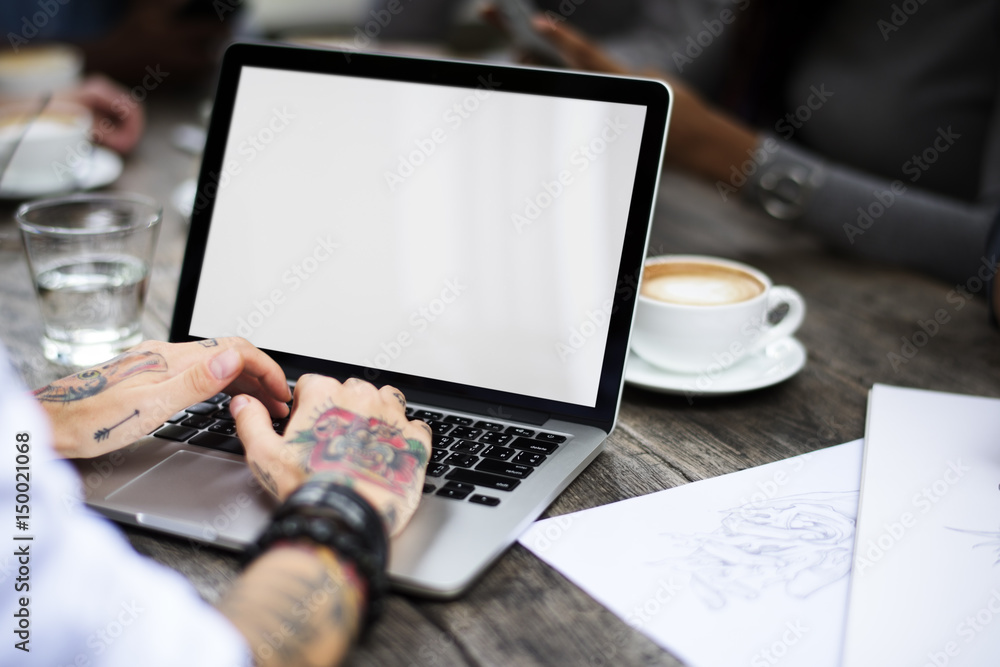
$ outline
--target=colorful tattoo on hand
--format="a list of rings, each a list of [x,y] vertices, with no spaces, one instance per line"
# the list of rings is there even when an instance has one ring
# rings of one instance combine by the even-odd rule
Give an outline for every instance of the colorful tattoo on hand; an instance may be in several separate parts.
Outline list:
[[[92,397],[137,374],[148,372],[164,372],[168,370],[166,360],[158,353],[146,351],[131,351],[118,356],[99,367],[95,367],[61,379],[34,391],[34,395],[39,401],[50,402],[70,402]]]
[[[309,445],[307,464],[310,472],[334,473],[360,477],[398,494],[405,494],[412,485],[418,470],[427,464],[427,455],[422,443],[415,439],[404,438],[400,429],[375,418],[366,418],[348,410],[329,406],[315,420],[311,429],[301,431],[289,442]]]

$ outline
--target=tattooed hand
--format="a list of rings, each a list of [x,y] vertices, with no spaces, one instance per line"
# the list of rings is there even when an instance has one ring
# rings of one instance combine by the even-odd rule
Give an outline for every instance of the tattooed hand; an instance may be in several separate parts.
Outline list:
[[[56,450],[64,457],[93,457],[131,444],[160,425],[179,410],[224,391],[231,393],[249,393],[258,397],[275,417],[285,417],[288,409],[286,403],[290,397],[284,374],[275,362],[243,338],[221,338],[181,344],[147,341],[103,364],[63,378],[35,391],[35,396],[50,415],[53,426]]]
[[[254,473],[265,487],[279,499],[284,499],[308,478],[318,476],[350,486],[369,500],[380,513],[390,534],[397,534],[410,518],[420,500],[431,440],[430,428],[421,421],[408,421],[405,416],[405,398],[397,389],[387,386],[380,388],[354,378],[342,384],[335,379],[306,374],[297,382],[293,410],[284,438],[275,433],[266,411],[260,403],[245,396],[235,397],[230,406]]]

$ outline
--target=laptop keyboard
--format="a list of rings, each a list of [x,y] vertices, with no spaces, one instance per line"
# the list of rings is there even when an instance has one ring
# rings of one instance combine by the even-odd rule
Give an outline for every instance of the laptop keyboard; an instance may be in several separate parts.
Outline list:
[[[432,447],[423,492],[458,501],[464,501],[495,507],[564,444],[570,436],[500,421],[484,420],[472,416],[410,407],[406,409],[407,418],[425,421],[432,430]],[[221,393],[208,400],[191,406],[173,416],[152,435],[162,438],[240,455],[246,453],[236,434],[235,423],[228,409],[229,396]],[[276,433],[283,434],[287,418],[272,423]]]

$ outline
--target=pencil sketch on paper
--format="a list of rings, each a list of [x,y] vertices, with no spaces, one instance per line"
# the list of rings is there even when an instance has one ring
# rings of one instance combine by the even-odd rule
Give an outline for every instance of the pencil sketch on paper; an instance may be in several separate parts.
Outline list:
[[[965,533],[987,538],[986,541],[974,544],[972,548],[987,547],[991,547],[995,549],[997,558],[993,566],[1000,565],[1000,530],[996,531],[987,531],[973,530],[950,527],[948,529],[958,532]]]
[[[766,589],[780,585],[790,597],[805,598],[849,574],[851,567],[854,535],[859,495],[858,491],[843,492],[813,492],[748,503],[723,511],[719,528],[708,533],[686,534],[661,533],[662,555],[650,565],[670,565],[690,574],[691,587],[710,609],[721,609],[733,598],[755,599]]]

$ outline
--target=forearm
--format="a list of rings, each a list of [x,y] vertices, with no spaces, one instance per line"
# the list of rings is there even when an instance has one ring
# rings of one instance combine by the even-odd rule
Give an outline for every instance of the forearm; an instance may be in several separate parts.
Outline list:
[[[341,661],[357,634],[365,598],[364,585],[355,574],[353,565],[335,556],[331,550],[304,543],[276,545],[255,560],[220,603],[219,608],[245,638],[258,667],[327,666]]]
[[[780,142],[778,152],[769,154],[765,165],[752,174],[745,194],[756,203],[760,203],[760,180],[778,165],[801,165],[810,170],[815,180],[815,186],[794,223],[821,234],[830,245],[873,259],[903,265],[951,281],[965,282],[980,272],[987,234],[998,206],[990,203],[968,203],[921,189],[919,183],[906,179],[891,180],[873,176],[844,166],[827,163],[808,151]]]

